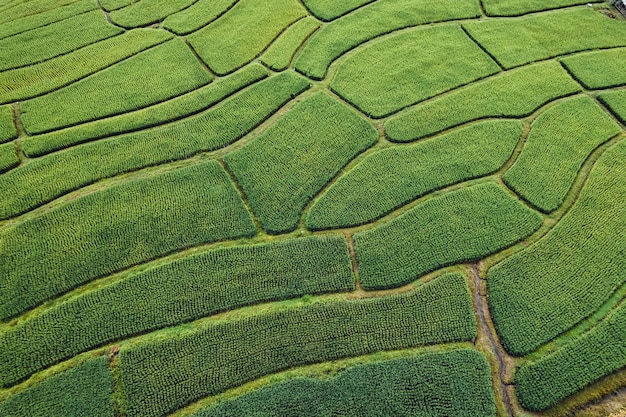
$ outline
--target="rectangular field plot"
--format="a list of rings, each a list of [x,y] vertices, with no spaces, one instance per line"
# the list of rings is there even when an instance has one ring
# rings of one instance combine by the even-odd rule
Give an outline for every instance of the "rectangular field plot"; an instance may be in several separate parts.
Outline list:
[[[236,73],[188,93],[158,104],[134,111],[68,128],[28,137],[24,140],[23,147],[24,152],[30,157],[39,156],[73,145],[113,135],[145,129],[192,115],[211,107],[227,97],[252,84],[268,76],[268,72],[261,64],[251,64]]]
[[[359,45],[379,36],[404,28],[433,22],[476,17],[480,16],[480,9],[477,0],[441,0],[437,1],[423,0],[379,0],[328,24],[312,37],[296,61],[296,69],[300,72],[311,78],[319,80],[324,78],[329,66],[339,57]]]
[[[494,183],[488,182],[444,194],[425,201],[397,218],[367,231],[359,232],[354,235],[356,253],[359,265],[361,282],[364,288],[373,289],[396,287],[416,280],[427,273],[449,265],[476,260],[503,249],[523,239],[538,229],[542,221],[541,217]]]
[[[122,33],[122,29],[108,24],[99,9],[94,11],[63,20],[46,26],[25,32],[0,40],[0,71],[34,64],[72,51],[87,45]],[[57,34],[63,33],[62,37]]]
[[[372,117],[379,118],[436,95],[500,71],[498,65],[486,54],[457,26],[442,26],[432,28],[418,29],[393,36],[358,51],[339,66],[336,75],[331,84],[331,89]]]
[[[186,35],[205,26],[220,17],[240,0],[199,0],[189,7],[177,13],[171,15],[166,18],[163,23],[163,27],[180,35]]]
[[[261,388],[194,413],[191,417],[223,417],[261,415],[273,416],[284,415],[285,410],[300,417],[338,416],[343,415],[367,417],[384,416],[413,416],[446,417],[455,416],[496,417],[495,401],[491,386],[489,364],[481,353],[467,348],[445,352],[419,354],[408,357],[358,365],[326,378],[298,377]]]
[[[518,396],[522,404],[529,410],[543,410],[558,403],[567,397],[579,391],[599,379],[626,367],[626,303],[622,302],[621,306],[612,312],[601,322],[587,333],[564,346],[558,350],[536,361],[522,365],[517,372],[515,379]]]
[[[314,31],[320,27],[320,23],[312,17],[307,17],[295,23],[287,29],[280,36],[268,49],[262,56],[260,60],[271,69],[277,71],[285,70],[291,62],[292,58],[300,46]]]
[[[216,161],[209,162],[169,172],[145,179],[134,180],[80,198],[3,231],[0,255],[0,283],[4,289],[0,296],[0,318],[11,317],[90,280],[180,249],[204,243],[253,235],[256,228],[228,176]]]
[[[26,99],[57,89],[101,70],[153,46],[174,37],[166,32],[149,29],[136,29],[117,36],[94,43],[62,56],[37,64],[0,73],[0,102],[8,102]]]
[[[42,382],[32,387],[11,396],[7,400],[0,402],[0,414],[5,417],[49,417],[54,416],[77,417],[91,416],[106,417],[114,417],[114,411],[112,399],[113,392],[113,379],[109,370],[106,357],[100,357],[83,363],[73,368],[48,378]]]
[[[295,21],[306,16],[306,10],[298,0],[266,0],[261,2],[257,0],[240,0],[236,5],[220,18],[206,27],[188,36],[188,40],[211,70],[217,74],[221,75],[229,73],[253,60],[258,55],[286,28]]]
[[[190,157],[201,151],[214,150],[235,142],[281,108],[284,104],[309,87],[308,82],[292,72],[286,72],[253,85],[215,107],[191,117],[157,128],[106,139],[76,147],[31,161],[26,165],[0,177],[0,188],[9,191],[0,202],[0,219],[5,219],[29,210],[64,194],[99,180],[144,167]]]
[[[484,81],[480,81],[410,109],[396,116],[391,117],[385,124],[386,132],[390,140],[396,142],[407,142],[438,133],[447,129],[478,119],[494,117],[522,117],[530,114],[541,106],[555,99],[580,91],[580,87],[557,62],[552,61],[517,69],[497,75]]]
[[[306,224],[308,229],[315,230],[355,226],[371,222],[389,213],[395,209],[430,192],[453,184],[489,174],[499,169],[511,156],[522,134],[522,125],[516,121],[486,121],[445,135],[410,146],[386,149],[369,156],[331,185],[309,210]]]
[[[542,211],[550,213],[561,205],[585,160],[594,149],[621,131],[620,127],[590,97],[582,96],[569,99],[554,106],[542,113],[534,122],[521,154],[513,165],[503,176],[504,181],[517,193]]]
[[[183,323],[205,316],[251,304],[300,297],[309,294],[350,291],[356,287],[346,242],[342,237],[326,236],[305,238],[251,246],[239,246],[213,250],[169,262],[129,276],[118,282],[75,297],[15,326],[0,334],[0,380],[5,384],[12,383],[55,363],[102,344],[152,330]]]
[[[618,48],[618,49],[598,51],[578,55],[561,59],[561,61],[576,78],[588,89],[596,89],[620,86],[626,84],[626,57],[626,48]]]
[[[225,156],[224,160],[237,179],[264,228],[271,233],[277,233],[294,230],[305,206],[349,161],[375,143],[379,137],[374,127],[354,111],[325,93],[317,93],[296,106],[261,136],[242,148]]]
[[[472,340],[477,334],[471,298],[464,276],[449,273],[410,292],[386,297],[357,300],[339,300],[312,303],[233,320],[210,323],[156,340],[123,347],[120,353],[123,386],[128,400],[128,413],[130,417],[158,416],[166,414],[198,398],[219,393],[265,375],[294,367],[382,351],[442,343]]]
[[[0,39],[23,32],[63,20],[67,18],[97,9],[97,4],[90,0],[81,0],[79,1],[74,1],[68,5],[62,6],[36,14],[13,19],[9,21],[0,22]],[[5,13],[0,10],[0,16],[5,17]],[[59,3],[46,0],[47,4]],[[7,17],[11,13],[6,13]]]
[[[596,163],[576,203],[554,228],[543,238],[523,251],[511,256],[488,271],[488,287],[490,307],[496,327],[506,349],[514,355],[526,355],[572,327],[595,312],[626,280],[626,259],[623,255],[626,250],[626,183],[624,179],[626,152],[626,142],[622,141],[607,150]]]
[[[49,94],[26,101],[21,104],[23,122],[29,133],[39,133],[133,110],[163,101],[208,84],[212,79],[182,40],[175,39],[143,52],[89,77]]]
[[[524,17],[515,19],[495,20],[467,23],[463,24],[470,34],[506,68],[511,68],[528,63],[574,52],[600,48],[626,46],[626,26],[619,21],[608,17],[597,11],[583,7]]]
[[[586,4],[589,2],[585,0],[482,0],[482,3],[488,16],[516,16],[539,11],[555,9],[569,6]],[[599,0],[593,0],[593,2],[597,2]]]
[[[4,106],[0,106],[0,144],[14,139],[17,137],[17,133],[13,118],[12,108],[8,105]]]
[[[159,22],[169,15],[177,12],[188,7],[193,4],[196,0],[141,0],[119,9],[111,11],[110,16],[112,21],[118,25],[127,28],[133,28],[147,25]]]

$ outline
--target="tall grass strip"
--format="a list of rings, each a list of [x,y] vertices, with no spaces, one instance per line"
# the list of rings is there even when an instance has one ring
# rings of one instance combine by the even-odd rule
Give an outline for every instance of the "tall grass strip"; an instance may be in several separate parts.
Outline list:
[[[131,275],[123,280],[78,296],[54,307],[31,319],[19,323],[0,335],[0,380],[7,382],[16,381],[55,363],[102,344],[141,333],[186,322],[205,316],[251,304],[300,297],[309,294],[351,291],[355,286],[347,245],[344,239],[336,236],[312,237],[252,246],[239,246],[214,250],[180,259]]]
[[[324,21],[331,21],[357,8],[377,0],[346,0],[341,2],[337,2],[332,0],[302,0],[305,5],[315,16]]]
[[[385,124],[386,132],[390,140],[396,142],[407,142],[438,133],[470,121],[492,117],[525,117],[543,105],[553,100],[580,91],[580,87],[557,62],[550,61],[513,70],[495,76],[484,81],[480,81],[423,104],[417,106],[389,119]]]
[[[521,136],[522,130],[521,124],[516,121],[486,121],[437,138],[428,140],[411,146],[386,149],[369,156],[334,183],[309,210],[306,224],[308,229],[315,230],[356,226],[371,222],[380,218],[394,210],[428,193],[452,184],[487,175],[499,169],[510,157]]]
[[[165,18],[170,15],[188,7],[193,4],[196,0],[141,0],[119,9],[111,11],[110,16],[112,21],[121,26],[127,28],[131,28],[140,27],[160,22]]]
[[[5,103],[26,99],[43,94],[67,85],[73,82],[111,66],[142,51],[172,38],[173,36],[164,31],[149,29],[136,29],[102,41],[91,44],[68,54],[37,64],[0,73],[0,101]]]
[[[114,417],[113,404],[111,398],[113,389],[113,380],[109,370],[106,357],[100,357],[83,363],[73,368],[53,376],[34,386],[12,396],[0,403],[0,414],[5,417],[48,417],[52,416],[75,417],[95,416],[102,417]]]
[[[528,236],[540,227],[542,220],[538,214],[525,206],[493,182],[489,182],[461,189],[431,198],[391,221],[354,235],[355,248],[359,266],[361,282],[364,288],[375,289],[397,287],[416,280],[422,275],[449,265],[477,260],[508,247]]]
[[[5,172],[19,165],[19,159],[17,155],[17,151],[15,143],[6,143],[0,145],[0,174]]]
[[[80,0],[73,3],[33,15],[22,17],[8,22],[0,23],[0,39],[13,35],[60,21],[73,16],[97,9],[97,5],[94,1],[88,0]]]
[[[273,416],[288,415],[307,417],[345,415],[369,417],[380,416],[416,416],[443,417],[447,416],[468,417],[496,417],[495,399],[491,387],[489,364],[481,353],[467,348],[445,352],[422,354],[404,358],[358,365],[326,378],[300,377],[267,386],[192,414],[192,417],[219,417],[261,415]]]
[[[167,17],[162,24],[163,27],[179,35],[186,35],[199,29],[207,25],[223,15],[239,0],[199,0],[189,7]]]
[[[108,24],[99,10],[94,11],[76,16],[45,26],[31,30],[0,40],[0,55],[2,59],[0,63],[0,71],[35,64],[73,51],[90,44],[122,33],[122,29]]]
[[[198,88],[209,83],[212,79],[182,40],[174,39],[139,54],[69,86],[42,96],[21,103],[22,120],[28,133],[40,133],[138,109],[172,98]]]
[[[292,72],[285,72],[254,85],[212,108],[199,114],[162,127],[110,138],[76,147],[31,161],[22,167],[0,177],[0,189],[8,191],[0,201],[0,219],[5,219],[27,211],[71,191],[103,179],[140,168],[190,157],[200,152],[218,149],[237,141],[273,114],[294,97],[309,87],[309,82]]]
[[[557,404],[567,397],[581,390],[595,381],[612,373],[626,367],[626,303],[622,303],[620,307],[612,312],[601,322],[589,331],[556,351],[534,362],[523,364],[519,369],[515,378],[518,397],[525,408],[534,411],[541,411]]]
[[[278,122],[258,138],[244,147],[225,156],[224,160],[242,188],[265,230],[271,233],[278,233],[294,230],[306,205],[347,163],[377,141],[378,135],[374,127],[354,111],[325,93],[320,92],[297,105]]]
[[[482,15],[477,1],[473,0],[443,0],[435,2],[424,0],[379,0],[328,24],[313,36],[303,50],[296,62],[295,66],[298,71],[311,78],[319,80],[323,79],[331,63],[345,53],[375,37],[404,28],[433,22],[476,17]]]
[[[626,74],[622,70],[626,65],[626,48],[607,50],[593,52],[564,58],[560,60],[574,76],[578,80],[588,89],[596,89],[620,86],[626,84]]]
[[[184,331],[180,334],[171,333],[160,339],[123,347],[120,353],[122,384],[128,398],[128,415],[132,417],[161,416],[201,397],[219,393],[265,375],[294,367],[382,351],[442,343],[472,340],[476,335],[476,328],[469,291],[464,276],[449,273],[410,292],[387,297],[358,300],[342,300],[313,303],[244,318],[212,323]]]
[[[232,75],[185,94],[155,105],[134,111],[76,126],[26,138],[23,143],[23,150],[29,157],[40,156],[73,145],[118,134],[140,130],[181,119],[207,109],[229,96],[246,87],[267,77],[269,72],[261,65],[256,63],[245,67]]]
[[[65,6],[72,5],[79,2],[76,0],[57,0],[53,1],[45,0],[33,0],[29,1],[23,1],[1,11],[0,12],[0,24],[12,22],[21,18],[32,16],[59,9]]]
[[[598,95],[598,99],[607,107],[611,110],[616,117],[620,120],[622,124],[626,124],[626,90],[621,90],[619,91],[614,91],[604,92]]]
[[[10,105],[0,106],[0,143],[6,142],[14,139],[17,137],[17,133],[13,118],[13,113]]]
[[[576,203],[555,227],[541,240],[490,269],[488,273],[488,288],[490,307],[499,335],[506,349],[516,356],[526,355],[591,315],[619,288],[626,282],[626,258],[622,255],[626,249],[625,233],[626,203],[626,185],[623,180],[626,142],[620,142],[605,152],[596,163]]]
[[[511,68],[529,63],[570,53],[593,49],[626,46],[626,26],[619,21],[608,17],[592,9],[584,8],[575,8],[534,15],[516,19],[497,19],[463,24],[470,34],[506,68]]]
[[[228,74],[253,60],[286,28],[293,23],[306,15],[306,10],[298,0],[268,0],[261,2],[254,0],[241,0],[224,15],[208,26],[188,36],[189,41],[198,54],[212,71],[220,75]]]
[[[320,23],[312,17],[307,17],[295,23],[284,32],[268,49],[259,60],[271,69],[275,71],[283,71],[289,66],[293,57],[298,49],[311,34],[320,27]]]
[[[488,16],[519,16],[528,13],[555,9],[577,5],[588,4],[588,1],[584,0],[553,0],[549,1],[535,0],[520,0],[516,1],[512,0],[482,0],[482,3]]]
[[[594,149],[622,130],[590,97],[582,96],[573,98],[552,107],[540,115],[535,121],[521,154],[514,164],[503,176],[504,181],[518,194],[544,212],[548,213],[553,211],[561,205],[585,160]]]
[[[367,114],[376,118],[384,117],[403,108],[444,92],[500,71],[498,65],[486,54],[457,26],[439,26],[418,29],[396,35],[359,50],[357,54],[351,56],[338,67],[337,73],[331,84],[331,89]]]
[[[2,233],[2,246],[0,250],[0,282],[4,289],[0,297],[0,318],[11,317],[93,279],[169,253],[199,244],[254,235],[255,229],[250,216],[227,174],[215,160],[144,179],[133,180],[77,199],[55,209],[6,229]]]

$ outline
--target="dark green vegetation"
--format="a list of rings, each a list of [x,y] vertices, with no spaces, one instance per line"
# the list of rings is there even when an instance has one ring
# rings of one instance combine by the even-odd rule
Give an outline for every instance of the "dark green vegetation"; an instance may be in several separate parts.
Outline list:
[[[81,198],[3,231],[0,255],[0,279],[4,290],[0,295],[1,299],[0,318],[10,317],[90,280],[126,267],[190,246],[255,234],[255,230],[249,215],[228,176],[216,161],[209,162],[126,183]]]
[[[612,312],[601,322],[587,333],[551,354],[541,358],[536,362],[525,364],[520,368],[516,376],[516,380],[520,399],[526,408],[533,410],[543,410],[554,405],[568,396],[580,390],[600,378],[618,370],[626,366],[626,303],[622,303],[619,307]]]
[[[311,303],[243,318],[212,322],[155,340],[121,349],[120,356],[123,387],[127,395],[129,416],[153,416],[162,415],[200,397],[218,393],[263,375],[298,366],[392,349],[398,349],[440,343],[472,340],[477,334],[469,291],[464,276],[449,273],[408,293],[386,297],[361,300],[342,300]]]
[[[338,94],[372,117],[380,118],[435,95],[498,72],[500,67],[486,54],[457,26],[441,26],[434,28],[418,29],[390,37],[358,51],[339,66],[336,75],[331,84],[331,88]]]
[[[498,251],[528,236],[541,225],[541,217],[518,201],[492,181],[454,191],[429,199],[396,218],[372,229],[354,234],[357,257],[359,264],[361,282],[365,288],[387,288],[399,286],[415,280],[427,273],[448,265],[476,260]]]
[[[190,256],[133,274],[122,280],[87,293],[56,306],[31,320],[24,321],[0,336],[0,379],[4,384],[18,380],[59,361],[104,343],[143,332],[186,322],[201,317],[250,304],[329,292],[340,292],[354,290],[354,281],[346,241],[338,237],[312,237],[252,246],[240,246],[214,250]]]
[[[498,332],[507,350],[515,355],[523,355],[531,352],[578,323],[597,310],[611,295],[626,282],[626,259],[623,255],[626,250],[626,240],[622,238],[626,232],[626,183],[624,179],[626,151],[626,142],[621,142],[605,152],[595,165],[578,199],[572,208],[554,228],[542,239],[525,250],[510,257],[489,271],[488,282],[490,306]]]
[[[114,417],[113,403],[111,399],[113,382],[105,357],[100,357],[81,364],[76,367],[49,378],[35,386],[12,396],[0,403],[0,414],[5,417],[48,417],[52,416],[75,417],[95,416],[102,417]]]
[[[513,70],[470,85],[417,106],[389,119],[385,125],[390,140],[397,142],[406,142],[425,137],[474,120],[499,117],[523,117],[529,115],[543,105],[553,100],[580,91],[580,87],[557,62],[547,62]]]
[[[272,233],[288,232],[294,229],[305,206],[339,170],[358,154],[374,144],[377,139],[376,130],[355,112],[325,93],[317,93],[295,107],[259,138],[242,148],[228,155],[224,159],[248,198],[264,229]],[[299,126],[298,135],[294,135],[294,126]],[[274,162],[268,166],[267,161]]]
[[[499,169],[510,157],[522,133],[521,125],[514,121],[486,121],[433,139],[405,147],[386,149],[369,156],[331,186],[310,209],[306,224],[309,229],[316,230],[331,228],[349,227],[371,222],[410,202],[428,193],[452,184],[487,175]]]
[[[333,416],[606,417],[615,411],[604,406],[624,400],[623,394],[600,398],[625,385],[626,202],[626,20],[606,3],[585,4],[577,0],[0,0],[0,416],[80,417]]]
[[[212,78],[203,68],[183,41],[175,39],[152,48],[89,77],[52,93],[26,101],[21,104],[22,119],[26,129],[31,134],[44,132],[130,111],[157,103],[198,88],[210,82]],[[145,85],[150,85],[155,88],[146,89]]]
[[[478,417],[497,416],[493,395],[490,389],[489,366],[483,355],[473,350],[456,350],[451,352],[418,355],[411,357],[357,366],[328,378],[300,378],[269,386],[193,414],[193,417],[216,417],[262,415],[272,416],[287,415],[308,416],[312,417],[334,415],[377,416],[408,416],[425,415],[433,417],[453,416],[458,417]]]
[[[594,149],[621,131],[618,125],[589,97],[581,96],[564,101],[547,110],[536,119],[521,154],[512,167],[503,176],[504,181],[522,197],[544,212],[550,212],[558,208],[564,199],[584,161]]]

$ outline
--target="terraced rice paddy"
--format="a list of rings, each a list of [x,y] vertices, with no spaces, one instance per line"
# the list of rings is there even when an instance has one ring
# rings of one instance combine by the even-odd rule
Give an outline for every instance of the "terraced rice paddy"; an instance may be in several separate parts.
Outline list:
[[[554,0],[0,0],[0,417],[418,416],[431,417],[606,417],[626,414],[626,21],[608,3]]]

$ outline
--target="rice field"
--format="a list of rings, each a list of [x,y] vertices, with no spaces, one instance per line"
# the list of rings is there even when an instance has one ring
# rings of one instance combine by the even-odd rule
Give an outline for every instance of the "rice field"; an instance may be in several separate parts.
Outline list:
[[[0,417],[245,417],[249,416],[614,417],[626,409],[626,18],[607,2],[572,0],[265,0],[0,0]]]

